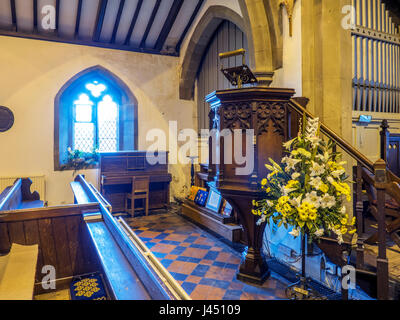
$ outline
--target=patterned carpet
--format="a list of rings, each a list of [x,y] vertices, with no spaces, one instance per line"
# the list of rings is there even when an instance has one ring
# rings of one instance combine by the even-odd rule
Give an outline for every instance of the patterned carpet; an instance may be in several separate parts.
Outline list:
[[[126,220],[140,238],[182,286],[187,293],[195,300],[276,300],[285,299],[285,288],[289,283],[278,275],[273,273],[263,286],[258,286],[246,284],[236,279],[236,275],[241,259],[241,254],[233,249],[222,241],[173,212],[160,214],[153,214],[145,217],[126,218]]]

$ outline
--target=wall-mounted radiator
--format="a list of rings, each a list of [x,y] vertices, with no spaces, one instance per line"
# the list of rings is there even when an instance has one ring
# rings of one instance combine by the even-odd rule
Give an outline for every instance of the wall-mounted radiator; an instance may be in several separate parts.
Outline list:
[[[31,192],[37,191],[39,194],[42,201],[46,202],[46,191],[45,176],[29,176],[29,177],[32,181]],[[25,176],[16,176],[14,177],[0,177],[0,193],[7,187],[13,185],[16,179],[21,178],[28,178]]]

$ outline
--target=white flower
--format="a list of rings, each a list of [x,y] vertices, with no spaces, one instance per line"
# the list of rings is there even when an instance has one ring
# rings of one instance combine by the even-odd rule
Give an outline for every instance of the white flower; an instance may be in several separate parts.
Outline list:
[[[289,200],[290,204],[294,207],[300,207],[300,206],[302,202],[302,195],[298,196],[297,198],[294,198]]]
[[[299,163],[300,162],[302,161],[300,160],[289,157],[285,157],[282,161],[282,162],[287,164],[287,169],[295,170],[295,165]]]
[[[297,237],[301,234],[300,233],[299,229],[294,229],[290,232],[288,233],[290,234],[294,237],[296,238]]]
[[[266,217],[264,214],[257,222],[256,224],[257,224],[258,226],[262,224],[266,221]]]
[[[317,133],[319,125],[319,118],[315,118],[315,119],[308,118],[306,130],[306,137],[308,138],[312,138],[317,136]]]
[[[314,234],[316,237],[320,237],[324,235],[325,231],[322,227],[321,229],[317,230]]]
[[[304,200],[305,201],[309,202],[309,203],[314,205],[317,209],[321,206],[321,197],[318,196],[316,191],[312,191],[311,193],[306,194],[306,196]]]
[[[312,147],[314,148],[318,147],[320,143],[322,140],[320,138],[316,137],[306,137],[306,141],[307,140],[312,143]]]
[[[323,165],[319,165],[319,164],[313,161],[312,162],[311,175],[312,177],[317,176],[318,176],[322,175],[325,171],[325,167]]]
[[[273,207],[274,204],[272,204],[274,203],[269,200],[266,201],[268,207]]]
[[[322,179],[320,177],[316,177],[311,180],[309,184],[315,189],[318,190],[321,186],[323,183]]]
[[[346,214],[347,209],[346,208],[344,205],[341,209],[341,211],[340,211],[343,215]]]
[[[327,163],[328,162],[330,157],[329,152],[325,152],[324,155],[319,154],[315,157],[317,158],[324,162],[325,163]]]
[[[329,194],[325,194],[321,201],[321,207],[324,208],[331,208],[336,204],[336,200],[334,196],[330,196]]]
[[[327,179],[328,182],[332,184],[335,182],[333,178],[329,176]]]
[[[334,178],[339,179],[341,175],[343,175],[345,172],[345,170],[343,169],[334,171],[331,173]]]
[[[286,188],[286,186],[282,186],[281,188],[281,192],[283,196],[287,196],[292,192],[298,189],[290,188]]]
[[[294,173],[293,173],[291,177],[293,181],[294,180],[297,180],[301,175],[302,174],[296,172]]]
[[[292,145],[296,138],[294,139],[293,139],[283,144],[284,148],[289,149]]]

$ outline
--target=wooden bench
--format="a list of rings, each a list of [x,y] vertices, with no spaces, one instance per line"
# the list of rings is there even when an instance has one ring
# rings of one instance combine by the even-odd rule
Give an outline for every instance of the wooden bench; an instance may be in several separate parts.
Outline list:
[[[101,271],[106,281],[106,285],[112,299],[121,300],[190,300],[190,298],[158,260],[130,228],[122,218],[115,219],[106,207],[104,201],[95,190],[93,186],[87,183],[83,176],[79,175],[71,185],[75,196],[75,201],[79,204],[98,203],[100,210],[96,212],[84,214],[85,225],[101,267]]]
[[[0,211],[22,210],[27,209],[44,207],[44,202],[40,200],[40,195],[36,191],[32,193],[30,190],[32,182],[29,178],[21,178],[17,179],[13,185],[6,188],[0,195]]]
[[[0,300],[33,300],[35,279],[36,267],[38,256],[38,245],[30,246],[22,246],[14,244],[13,243],[10,254],[4,256],[0,256]]]

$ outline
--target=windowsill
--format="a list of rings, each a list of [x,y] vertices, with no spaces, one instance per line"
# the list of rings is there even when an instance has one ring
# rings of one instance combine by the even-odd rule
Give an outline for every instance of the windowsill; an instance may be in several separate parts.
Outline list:
[[[61,169],[62,164],[59,164],[55,166],[54,171],[57,172],[70,171],[74,171],[74,169],[73,168],[69,169]],[[81,169],[77,171],[91,170],[95,170],[99,169],[99,164],[95,165],[92,165],[84,169]]]

